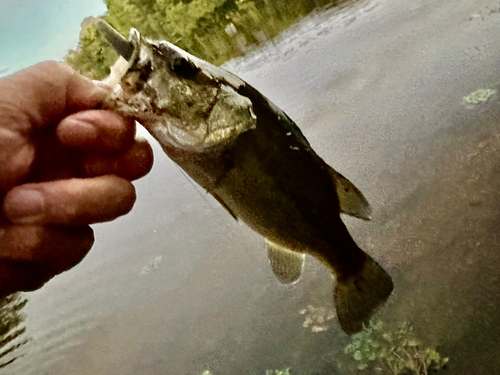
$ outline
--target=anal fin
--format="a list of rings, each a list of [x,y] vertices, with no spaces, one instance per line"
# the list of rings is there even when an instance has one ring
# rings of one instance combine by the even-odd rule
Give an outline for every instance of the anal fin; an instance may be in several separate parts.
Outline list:
[[[362,219],[367,220],[371,220],[371,207],[367,200],[355,185],[342,175],[329,166],[329,171],[334,181],[339,201],[340,211],[345,214]]]
[[[266,240],[266,243],[268,251],[268,256],[273,272],[279,281],[284,284],[290,284],[299,280],[305,260],[305,254],[293,251]]]

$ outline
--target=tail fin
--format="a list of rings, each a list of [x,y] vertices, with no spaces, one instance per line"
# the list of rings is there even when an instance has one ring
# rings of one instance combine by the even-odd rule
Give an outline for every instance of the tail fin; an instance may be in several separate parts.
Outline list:
[[[348,334],[352,334],[358,332],[363,328],[363,324],[367,324],[375,309],[387,299],[393,290],[393,285],[391,277],[371,258],[368,255],[360,271],[345,278],[340,277],[337,282],[334,292],[334,297],[338,319],[343,330]]]

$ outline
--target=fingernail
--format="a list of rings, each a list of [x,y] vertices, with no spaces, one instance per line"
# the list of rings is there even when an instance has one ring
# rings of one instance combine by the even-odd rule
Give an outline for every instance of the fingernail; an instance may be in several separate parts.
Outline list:
[[[3,208],[5,217],[11,221],[20,224],[33,224],[40,220],[44,215],[45,206],[43,194],[37,190],[29,188],[18,188],[8,193],[4,201],[4,206]]]

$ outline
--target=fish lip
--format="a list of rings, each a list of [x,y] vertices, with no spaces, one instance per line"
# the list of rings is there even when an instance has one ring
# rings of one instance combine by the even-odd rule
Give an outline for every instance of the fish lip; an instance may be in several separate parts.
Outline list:
[[[134,28],[131,28],[128,40],[131,45],[133,48],[132,54],[128,60],[130,65],[131,65],[136,61],[138,60],[140,56],[139,56],[141,48],[140,47],[141,40],[141,36],[138,30]]]
[[[109,107],[134,118],[145,126],[155,137],[163,140],[168,147],[199,152],[221,146],[223,131],[220,136],[208,138],[208,115],[213,110],[222,86],[227,86],[232,89],[236,96],[243,96],[236,91],[245,83],[241,79],[194,56],[167,41],[153,41],[140,35],[137,29],[131,28],[128,37],[125,37],[103,20],[97,19],[96,26],[98,31],[121,56],[111,68],[111,73],[103,82],[113,88],[113,94],[109,101]],[[192,81],[199,86],[210,86],[215,92],[208,90],[206,102],[210,99],[212,103],[208,108],[209,112],[198,119],[186,119],[171,112],[169,107],[161,107],[162,103],[158,103],[157,99],[166,96],[158,92],[159,76],[163,85],[172,78],[179,80]],[[176,59],[186,59],[199,76],[194,77],[181,75],[175,68]],[[196,129],[187,129],[186,125],[188,120],[193,120],[196,124]],[[251,110],[252,102],[247,98],[249,109],[255,121],[255,116]],[[235,130],[225,132],[233,137]],[[238,132],[244,131],[238,127]]]

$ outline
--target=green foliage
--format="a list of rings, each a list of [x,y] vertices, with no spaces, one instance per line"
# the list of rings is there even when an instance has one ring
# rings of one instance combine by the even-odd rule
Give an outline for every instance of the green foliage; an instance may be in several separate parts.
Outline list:
[[[466,96],[463,99],[465,104],[472,104],[474,105],[487,102],[491,96],[493,96],[496,92],[496,90],[490,89],[479,89]]]
[[[351,343],[345,347],[344,352],[351,357],[351,362],[338,365],[341,370],[362,370],[371,369],[380,374],[405,375],[426,375],[434,371],[442,369],[449,360],[441,356],[436,350],[431,348],[421,349],[421,342],[416,338],[412,326],[406,322],[402,323],[395,331],[389,331],[385,330],[382,321],[375,324],[372,323],[361,332],[352,336]]]
[[[316,8],[336,4],[338,0],[104,0],[109,10],[102,18],[124,35],[128,35],[130,28],[134,27],[144,36],[151,39],[170,41],[194,55],[218,65],[247,51],[251,47],[274,37],[282,31]],[[93,25],[93,18],[87,18],[83,22],[78,46],[69,52],[65,60],[76,69],[94,79],[103,79],[109,72],[109,68],[118,56],[100,36]]]
[[[82,26],[78,48],[70,51],[65,58],[65,61],[76,69],[90,78],[95,79],[101,79],[110,74],[110,66],[115,62],[118,57],[117,53],[109,45],[103,37],[99,34],[94,25],[93,19],[86,19]]]

